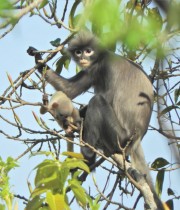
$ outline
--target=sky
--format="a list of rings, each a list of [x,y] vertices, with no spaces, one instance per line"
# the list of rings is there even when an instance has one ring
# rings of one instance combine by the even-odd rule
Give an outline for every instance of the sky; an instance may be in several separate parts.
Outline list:
[[[16,27],[10,33],[0,40],[0,70],[1,74],[0,79],[0,96],[9,84],[6,74],[7,71],[14,80],[19,76],[19,73],[34,67],[34,59],[27,54],[26,51],[30,45],[40,50],[52,49],[50,41],[54,40],[59,37],[63,40],[68,35],[67,30],[61,29],[61,34],[58,28],[45,24],[40,18],[27,16],[21,19]],[[29,194],[27,183],[28,176],[31,182],[33,179],[33,173],[30,173],[33,169],[42,159],[42,157],[30,157],[26,154],[23,158],[19,159],[19,163],[20,167],[14,170],[11,174],[12,191],[16,194],[22,195],[28,198]],[[168,145],[168,141],[156,132],[150,132],[143,138],[143,147],[147,162],[152,163],[154,159],[160,156],[165,158],[170,162],[172,162],[173,156],[172,151]],[[8,139],[0,134],[0,156],[5,160],[9,155],[16,159],[28,147],[22,143]],[[177,194],[180,194],[179,172],[165,174],[165,188],[170,187],[176,190]],[[33,129],[37,125],[33,118],[29,113],[32,109],[31,107],[27,108],[27,107],[19,111],[19,113],[25,123]],[[41,95],[32,94],[29,90],[25,98],[29,101],[41,102]],[[64,69],[62,73],[64,77],[69,77],[75,74],[75,69],[73,63],[70,67],[70,72]],[[95,176],[98,183],[103,183],[101,171],[96,170]],[[81,102],[88,103],[89,95],[84,95],[75,100]],[[8,126],[0,120],[0,129],[8,131]],[[155,115],[153,115],[151,121],[151,125],[157,125],[157,120]],[[17,200],[19,204],[19,209],[22,210],[25,206],[23,205],[21,200]],[[163,194],[163,200],[169,199],[165,191]],[[7,118],[11,116],[8,111],[3,112]],[[51,94],[54,90],[49,85],[48,90]],[[175,204],[177,210],[180,202],[176,201]],[[38,114],[38,107],[34,109]],[[153,173],[153,180],[155,177],[155,173]],[[64,35],[64,37],[60,37],[60,35]],[[112,186],[110,182],[108,186]],[[10,132],[14,132],[11,129]]]

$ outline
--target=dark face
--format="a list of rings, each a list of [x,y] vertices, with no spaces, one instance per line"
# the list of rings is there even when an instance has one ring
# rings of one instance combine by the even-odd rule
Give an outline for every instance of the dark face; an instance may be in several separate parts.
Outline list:
[[[93,62],[95,59],[95,52],[92,48],[88,47],[84,47],[86,48],[75,49],[73,53],[73,57],[76,62],[80,67],[85,68],[89,67]]]
[[[88,68],[89,67],[96,62],[97,62],[101,53],[99,47],[99,42],[94,35],[89,32],[85,31],[80,31],[76,36],[76,37],[71,40],[68,45],[68,50],[70,54],[74,60],[78,65],[84,69]]]

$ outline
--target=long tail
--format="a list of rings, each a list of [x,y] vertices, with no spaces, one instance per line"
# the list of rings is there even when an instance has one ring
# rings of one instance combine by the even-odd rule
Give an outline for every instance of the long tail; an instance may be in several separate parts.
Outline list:
[[[155,201],[158,208],[158,210],[164,210],[164,209],[163,205],[156,192],[153,184],[152,179],[150,175],[150,172],[146,162],[145,159],[142,147],[141,148],[140,140],[139,142],[136,146],[136,148],[132,148],[131,157],[132,167],[138,170],[141,174],[145,175],[145,178],[153,194],[154,198]]]

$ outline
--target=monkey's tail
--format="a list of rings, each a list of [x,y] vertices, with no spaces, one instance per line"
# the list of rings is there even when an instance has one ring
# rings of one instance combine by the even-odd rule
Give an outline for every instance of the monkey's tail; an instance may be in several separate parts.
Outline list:
[[[137,147],[132,149],[131,157],[132,167],[138,170],[141,174],[145,175],[145,177],[146,181],[150,188],[153,194],[155,202],[156,202],[157,208],[159,210],[164,210],[163,204],[162,203],[155,190],[150,173],[148,166],[145,160],[144,153],[140,143],[140,142],[141,141],[137,142],[136,146]]]

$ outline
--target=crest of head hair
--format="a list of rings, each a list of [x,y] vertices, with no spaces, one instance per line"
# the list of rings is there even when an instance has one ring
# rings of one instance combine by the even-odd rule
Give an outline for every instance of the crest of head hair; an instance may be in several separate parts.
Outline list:
[[[81,31],[69,42],[68,49],[70,52],[74,51],[74,50],[83,48],[89,46],[97,48],[97,47],[99,44],[97,39],[91,32],[86,30],[83,30]]]

